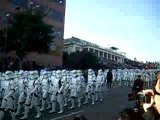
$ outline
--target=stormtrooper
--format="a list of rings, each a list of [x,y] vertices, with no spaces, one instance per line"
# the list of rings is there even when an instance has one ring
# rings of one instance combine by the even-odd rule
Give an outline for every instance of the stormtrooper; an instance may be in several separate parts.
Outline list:
[[[42,88],[42,106],[40,110],[40,111],[44,111],[45,109],[45,105],[47,102],[48,106],[47,109],[49,109],[51,107],[48,100],[49,94],[50,84],[49,77],[47,71],[45,71],[42,73],[43,77],[41,82]]]
[[[38,77],[38,72],[36,71],[30,71],[29,80],[27,92],[27,97],[25,103],[25,109],[24,116],[20,119],[26,119],[28,118],[29,108],[32,108],[34,106],[36,108],[37,114],[35,118],[39,118],[41,115],[40,108],[39,97],[38,95],[40,83]]]
[[[17,110],[16,115],[20,115],[20,111],[21,109],[24,105],[27,95],[27,90],[28,84],[27,73],[25,73],[22,71],[20,71],[19,74],[21,77],[19,79],[19,87],[20,85],[19,89],[20,87],[19,92],[20,94],[18,100],[18,106]]]
[[[103,99],[102,90],[102,86],[103,88],[104,82],[103,72],[100,68],[100,70],[98,70],[98,74],[96,80],[97,78],[96,83],[96,100],[97,102],[100,96],[100,100],[98,101],[102,101]]]
[[[117,77],[116,74],[116,70],[114,69],[112,70],[113,78],[113,84],[111,85],[116,86]],[[105,71],[103,72],[106,74]],[[106,75],[106,76],[107,76],[108,75]]]
[[[84,87],[82,86],[83,84],[82,85],[83,79],[81,75],[81,70],[77,70],[77,93],[78,103],[78,107],[81,107],[81,103],[83,96],[83,92],[82,94],[83,90],[82,88]]]
[[[85,93],[86,91],[85,99],[85,103],[84,104],[88,103],[88,101],[91,97],[92,99],[92,105],[94,105],[95,97],[94,93],[95,91],[95,87],[96,77],[93,70],[91,69],[89,69],[88,72],[88,81],[86,89]]]
[[[86,85],[85,79],[83,75],[82,70],[80,70],[79,73],[81,75],[79,75],[81,79],[82,86],[81,91],[81,96],[80,94],[81,97],[81,101],[85,95]]]
[[[64,94],[63,92],[64,98],[64,107],[68,105],[68,101],[69,91],[69,86],[70,82],[69,71],[63,70],[62,69],[62,74],[63,78],[62,78],[64,82]]]
[[[48,113],[52,113],[56,112],[56,102],[58,102],[60,107],[60,111],[58,112],[59,114],[63,113],[63,108],[64,104],[63,99],[64,83],[62,80],[61,72],[62,71],[58,70],[56,71],[56,75],[51,77],[51,88],[50,90],[51,96],[52,110]]]
[[[71,72],[72,76],[70,84],[70,93],[71,101],[71,105],[70,109],[74,109],[75,107],[75,101],[77,98],[78,97],[77,92],[78,81],[77,80],[77,76],[76,72],[78,71],[74,70],[72,71]]]
[[[17,83],[14,81],[14,77],[15,77],[13,72],[11,71],[7,71],[5,72],[6,80],[3,81],[2,85],[5,90],[4,98],[3,98],[1,106],[0,116],[0,120],[2,120],[4,116],[5,111],[9,111],[10,115],[11,113],[12,120],[15,120],[15,114],[16,104],[15,97],[16,91],[18,87]]]
[[[118,86],[121,86],[122,85],[121,80],[121,70],[119,68],[117,71],[117,78]]]

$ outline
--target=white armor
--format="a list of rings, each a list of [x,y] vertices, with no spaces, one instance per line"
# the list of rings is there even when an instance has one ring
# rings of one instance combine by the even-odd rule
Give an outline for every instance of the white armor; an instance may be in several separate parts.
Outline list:
[[[81,70],[77,70],[77,91],[78,95],[77,93],[78,97],[77,95],[78,99],[78,107],[81,107],[81,103],[82,97],[83,94],[81,93],[83,92],[82,89],[83,88],[82,84],[83,80],[82,82],[83,79],[81,75]]]
[[[69,94],[69,90],[70,80],[69,71],[63,70],[62,71],[63,79],[62,77],[64,84],[64,93],[63,91],[64,99],[64,106],[67,106],[68,104],[68,97],[70,97]]]
[[[94,104],[94,97],[95,87],[96,77],[93,70],[91,69],[89,69],[88,72],[88,81],[86,89],[86,95],[85,100],[86,98],[85,103],[85,104],[88,103],[88,99],[92,98],[92,104]]]
[[[77,79],[77,75],[76,72],[78,71],[74,70],[72,72],[71,70],[72,76],[70,84],[70,92],[71,102],[72,106],[69,108],[71,109],[75,108],[75,98],[76,100],[78,96],[77,89],[78,83]]]
[[[40,111],[44,111],[45,109],[45,105],[46,101],[48,105],[47,109],[51,108],[50,107],[50,105],[48,99],[47,99],[49,95],[50,84],[49,77],[47,73],[47,71],[44,71],[42,74],[43,78],[41,80],[42,94],[42,106],[40,110]]]
[[[96,83],[96,101],[98,101],[100,95],[100,100],[101,102],[103,98],[102,97],[102,87],[104,83],[103,71],[101,69],[97,71],[99,72],[98,73]]]
[[[24,104],[27,96],[27,92],[28,82],[29,82],[27,78],[27,74],[25,74],[22,70],[21,72],[20,70],[19,75],[21,75],[19,78],[19,94],[20,92],[18,100],[18,106],[17,110],[16,115],[19,115],[20,114],[20,110],[21,108]]]
[[[63,101],[63,97],[64,85],[62,80],[61,79],[61,71],[59,70],[56,71],[56,76],[52,76],[51,79],[51,84],[52,86],[50,90],[51,96],[52,108],[53,109],[49,112],[52,113],[56,111],[56,102],[58,102],[60,106],[60,111],[57,113],[60,113],[58,114],[63,113],[63,104],[64,106]]]
[[[7,109],[10,113],[12,117],[12,120],[15,120],[15,116],[16,102],[15,98],[16,94],[16,91],[18,87],[16,82],[15,84],[14,77],[15,77],[13,72],[11,71],[6,71],[5,76],[6,74],[6,80],[9,80],[7,81],[2,81],[5,83],[2,83],[4,87],[5,91],[4,97],[2,101],[0,115],[0,120],[2,120],[4,115],[4,111],[7,111]]]
[[[24,116],[20,119],[27,119],[28,117],[29,108],[32,108],[34,106],[36,108],[37,114],[35,118],[39,118],[41,115],[40,108],[39,104],[40,106],[38,92],[39,92],[40,82],[38,78],[38,74],[37,71],[33,71],[31,72],[29,77],[30,77],[28,85],[27,96],[25,103],[25,109]]]

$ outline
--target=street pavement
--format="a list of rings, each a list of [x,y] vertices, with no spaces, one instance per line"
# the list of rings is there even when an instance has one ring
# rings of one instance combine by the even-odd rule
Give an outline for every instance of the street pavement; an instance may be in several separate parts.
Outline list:
[[[128,93],[132,92],[131,91],[131,88],[123,87],[115,87],[109,91],[105,89],[103,95],[104,93],[104,98],[102,102],[95,102],[97,103],[93,106],[92,106],[90,101],[88,104],[84,105],[80,108],[77,108],[72,110],[68,109],[71,106],[65,107],[65,111],[64,113],[59,115],[60,114],[54,113],[56,114],[48,114],[49,110],[44,111],[42,114],[41,118],[37,119],[38,120],[72,120],[74,116],[85,115],[87,119],[88,120],[116,120],[116,118],[119,112],[123,110],[125,108],[133,107],[134,104],[132,102],[128,102],[127,97]],[[29,113],[29,119],[27,120],[35,120],[35,114],[36,114],[34,109],[32,109]],[[19,117],[16,119],[19,120]],[[6,118],[5,120],[7,120]]]

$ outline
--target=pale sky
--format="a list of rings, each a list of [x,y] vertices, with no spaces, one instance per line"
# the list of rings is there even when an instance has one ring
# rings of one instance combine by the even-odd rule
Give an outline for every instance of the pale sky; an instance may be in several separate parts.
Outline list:
[[[160,61],[160,4],[160,0],[67,0],[66,7],[65,30],[64,38],[68,38],[73,36],[88,41],[95,43],[103,47],[109,47],[114,46],[118,48],[120,52],[125,52],[127,57],[133,60],[135,56],[139,61]]]

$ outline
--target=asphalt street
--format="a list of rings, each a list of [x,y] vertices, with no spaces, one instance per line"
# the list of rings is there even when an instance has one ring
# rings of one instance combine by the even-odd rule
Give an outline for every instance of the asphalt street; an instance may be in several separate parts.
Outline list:
[[[87,104],[82,106],[81,108],[77,108],[72,110],[68,109],[71,106],[65,107],[65,112],[62,114],[56,114],[58,113],[51,114],[47,113],[50,111],[48,110],[44,111],[42,114],[41,118],[37,119],[38,120],[72,120],[74,116],[85,115],[88,120],[115,120],[119,112],[123,110],[124,108],[133,107],[133,103],[127,101],[127,96],[128,94],[131,90],[131,88],[123,87],[117,87],[110,90],[111,91],[105,90],[104,91],[104,98],[102,102],[95,102],[97,103],[93,106],[92,107],[91,102]],[[34,109],[32,109],[29,113],[29,119],[27,120],[35,120],[35,114],[36,114]],[[20,120],[19,118],[23,116],[21,116],[16,118],[18,119],[16,120]],[[5,120],[7,120],[6,118]]]

